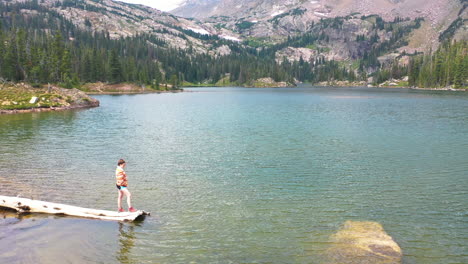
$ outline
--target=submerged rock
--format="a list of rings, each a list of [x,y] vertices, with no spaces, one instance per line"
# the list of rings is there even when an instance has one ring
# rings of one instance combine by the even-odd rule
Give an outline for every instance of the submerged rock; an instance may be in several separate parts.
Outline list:
[[[384,230],[381,224],[374,222],[346,221],[342,229],[330,237],[333,244],[327,251],[327,263],[332,264],[401,264],[402,253],[401,249],[395,241]]]

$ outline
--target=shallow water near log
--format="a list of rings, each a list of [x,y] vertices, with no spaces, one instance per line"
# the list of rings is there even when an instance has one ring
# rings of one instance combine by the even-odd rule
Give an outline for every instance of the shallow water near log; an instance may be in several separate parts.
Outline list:
[[[100,108],[72,111],[0,115],[0,195],[10,195],[99,209],[116,210],[117,192],[113,176],[117,160],[123,157],[127,162],[127,173],[135,207],[152,212],[151,216],[140,222],[125,223],[36,214],[17,216],[10,212],[0,211],[0,263],[327,263],[322,256],[331,245],[330,236],[338,231],[346,220],[379,222],[403,249],[403,263],[468,263],[468,94],[460,92],[415,91],[403,89],[336,88],[301,87],[291,89],[193,88],[184,93],[106,96],[94,96],[102,102]]]

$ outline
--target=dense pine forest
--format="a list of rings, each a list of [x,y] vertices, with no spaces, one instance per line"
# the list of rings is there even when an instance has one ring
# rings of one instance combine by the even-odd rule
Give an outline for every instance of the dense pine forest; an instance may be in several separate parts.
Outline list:
[[[328,60],[319,56],[312,60],[289,61],[285,58],[281,61],[276,60],[275,53],[285,47],[309,47],[318,44],[322,46],[330,42],[329,30],[339,30],[345,18],[326,19],[317,23],[309,33],[289,38],[283,43],[266,47],[254,47],[245,43],[238,43],[200,34],[187,30],[190,36],[209,42],[215,47],[227,44],[232,52],[228,55],[216,56],[205,53],[197,53],[190,49],[184,50],[169,46],[166,42],[148,33],[124,38],[112,39],[107,32],[96,32],[78,27],[60,15],[32,1],[23,3],[10,4],[0,3],[0,76],[3,80],[17,82],[23,81],[36,85],[48,83],[57,83],[69,88],[92,82],[102,82],[113,83],[128,82],[157,87],[162,83],[169,83],[176,86],[183,82],[209,84],[219,83],[243,85],[264,77],[271,77],[276,81],[286,81],[292,83],[297,81],[314,83],[326,81],[367,81],[369,76],[374,77],[374,83],[381,83],[389,79],[409,76],[408,85],[422,87],[466,87],[468,72],[467,41],[454,42],[448,39],[436,51],[425,54],[412,54],[409,64],[401,65],[396,61],[389,65],[380,65],[377,57],[405,44],[405,38],[412,30],[420,26],[421,19],[406,22],[396,18],[394,22],[385,22],[380,17],[373,18],[375,22],[374,30],[385,30],[393,34],[390,40],[379,42],[377,32],[370,37],[358,36],[356,40],[366,51],[353,57],[353,67],[338,61]],[[20,11],[25,9],[37,11],[26,15]]]
[[[466,87],[468,85],[467,81],[468,75],[468,41],[455,42],[445,41],[435,53],[414,57],[410,62],[408,67],[409,83],[411,86],[424,87],[444,87],[452,85],[456,88]]]
[[[379,70],[376,74],[376,79],[378,83],[391,79],[399,79],[408,75],[408,85],[416,87],[447,87],[452,86],[455,88],[466,88],[468,84],[468,41],[444,41],[436,51],[425,54],[412,55],[408,65],[401,65],[396,61],[389,67]]]

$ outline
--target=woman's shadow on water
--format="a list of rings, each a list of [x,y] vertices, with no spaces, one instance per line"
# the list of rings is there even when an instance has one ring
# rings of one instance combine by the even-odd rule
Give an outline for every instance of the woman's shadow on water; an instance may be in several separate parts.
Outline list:
[[[130,257],[130,252],[133,247],[134,247],[135,243],[135,235],[134,228],[142,225],[138,222],[130,223],[124,223],[120,222],[118,223],[119,227],[119,250],[117,253],[117,260],[121,263],[126,263],[124,264],[133,263],[138,263]]]

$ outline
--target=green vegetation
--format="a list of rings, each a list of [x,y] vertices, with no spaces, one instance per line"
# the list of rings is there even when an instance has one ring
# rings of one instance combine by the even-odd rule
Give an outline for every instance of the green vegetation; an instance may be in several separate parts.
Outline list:
[[[423,55],[416,54],[412,55],[408,65],[401,65],[396,61],[388,67],[380,70],[375,73],[376,83],[383,83],[391,79],[399,79],[404,76],[408,76],[408,84],[404,83],[398,84],[404,86],[414,86],[423,88],[434,87],[447,87],[452,86],[455,88],[467,88],[468,84],[468,41],[454,42],[447,41],[442,44],[436,52]]]
[[[231,79],[229,75],[226,75],[226,76],[220,79],[215,83],[208,82],[200,83],[194,83],[186,82],[186,81],[181,84],[181,86],[186,87],[226,87],[237,86],[248,85],[245,83],[241,84],[236,81],[231,81]]]
[[[468,41],[463,41],[461,42],[446,42],[440,46],[438,50],[434,53],[416,57],[412,59],[408,68],[409,81],[410,85],[421,87],[444,87],[452,85],[457,88],[467,87],[468,83]]]
[[[443,32],[439,35],[439,41],[443,41],[451,39],[459,28],[463,26],[465,21],[468,21],[467,19],[463,19],[459,17],[451,23],[451,25]]]
[[[210,87],[215,85],[209,84],[199,83],[195,84],[197,83],[193,83],[185,81],[180,85],[183,87]]]
[[[280,19],[287,16],[299,16],[303,15],[306,11],[306,9],[298,8],[296,8],[292,10],[291,11],[276,15],[276,16],[269,20],[269,21],[275,23],[273,24],[278,24]]]
[[[215,85],[216,86],[222,87],[223,86],[234,86],[238,85],[237,83],[233,82],[230,80],[230,76],[228,76],[230,75],[226,76],[220,79]]]
[[[240,31],[248,29],[252,27],[255,23],[247,21],[242,21],[241,23],[237,23],[236,25],[237,27]]]
[[[217,23],[219,24],[215,24],[214,27],[218,30],[222,30],[220,29],[225,28],[226,24],[222,23]]]
[[[265,38],[259,38],[249,37],[248,39],[244,41],[244,44],[250,47],[256,48],[269,47],[273,46],[269,39]]]
[[[44,108],[49,107],[56,107],[64,105],[60,102],[64,98],[60,95],[53,93],[48,93],[43,89],[37,89],[33,90],[22,87],[18,87],[7,85],[0,85],[0,110],[28,109],[40,107]],[[36,103],[30,103],[31,97],[36,97],[38,98]]]

